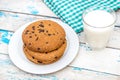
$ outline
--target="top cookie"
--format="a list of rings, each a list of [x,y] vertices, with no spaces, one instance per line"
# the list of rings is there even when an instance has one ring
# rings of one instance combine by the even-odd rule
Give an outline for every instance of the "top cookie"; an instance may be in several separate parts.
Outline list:
[[[49,20],[40,20],[35,22],[34,22],[27,26],[23,32],[22,35],[23,42],[25,46],[29,49],[33,51],[40,52],[49,52],[53,50],[58,49],[63,43],[65,39],[66,34],[65,33],[64,29],[57,23],[53,21]]]

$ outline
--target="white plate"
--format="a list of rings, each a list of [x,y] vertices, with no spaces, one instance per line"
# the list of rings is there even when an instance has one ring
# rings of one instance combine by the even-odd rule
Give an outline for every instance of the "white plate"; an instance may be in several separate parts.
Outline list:
[[[67,48],[64,54],[61,59],[54,63],[47,65],[41,65],[35,64],[28,60],[25,56],[23,50],[22,34],[22,33],[26,26],[30,24],[31,23],[33,22],[31,22],[26,24],[20,28],[15,32],[11,38],[8,48],[8,51],[10,58],[15,65],[22,70],[30,73],[37,74],[45,74],[55,72],[65,67],[71,63],[76,56],[78,52],[79,48],[79,42],[78,37],[71,27],[70,27],[64,23],[60,21],[58,21],[52,20],[60,24],[64,29],[66,33],[67,41]]]

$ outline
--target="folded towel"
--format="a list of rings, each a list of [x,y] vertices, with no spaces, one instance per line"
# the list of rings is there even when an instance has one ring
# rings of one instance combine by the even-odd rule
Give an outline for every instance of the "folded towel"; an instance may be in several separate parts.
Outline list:
[[[78,33],[82,31],[83,29],[82,18],[82,14],[84,10],[95,5],[98,5],[110,7],[111,9],[116,10],[120,8],[120,1],[118,0],[44,0],[44,3],[58,16],[62,21],[66,23],[74,29],[76,33]]]

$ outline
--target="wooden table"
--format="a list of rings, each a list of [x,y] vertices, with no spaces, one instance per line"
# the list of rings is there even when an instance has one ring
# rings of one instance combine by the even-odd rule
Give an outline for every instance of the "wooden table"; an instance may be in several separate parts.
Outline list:
[[[85,68],[81,68],[73,66],[68,66],[65,68],[57,72],[49,74],[43,75],[38,75],[27,73],[21,70],[14,65],[11,61],[8,55],[8,46],[9,40],[13,33],[20,27],[26,23],[35,20],[42,18],[40,19],[50,18],[58,20],[60,19],[49,9],[47,7],[42,1],[42,0],[4,0],[0,0],[0,34],[0,54],[0,79],[3,80],[120,80],[120,76],[119,74],[115,74],[103,72]],[[120,54],[120,27],[115,27],[112,38],[111,39],[105,51],[105,53],[107,53],[107,49],[111,51],[112,52],[118,52],[116,53]],[[78,34],[80,41],[81,44],[84,45],[85,42],[84,37],[84,32]],[[118,21],[117,19],[116,25],[120,26],[120,11],[117,11]],[[118,64],[120,65],[120,57],[118,60]],[[118,70],[119,72],[120,70],[120,66]],[[81,49],[83,46],[80,46]],[[85,50],[87,51],[87,47]]]

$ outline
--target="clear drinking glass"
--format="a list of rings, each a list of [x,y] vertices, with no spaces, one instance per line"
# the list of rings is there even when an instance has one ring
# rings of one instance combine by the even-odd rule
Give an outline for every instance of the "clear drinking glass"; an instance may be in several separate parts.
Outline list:
[[[96,6],[89,8],[84,11],[82,16],[84,28],[85,38],[89,46],[94,50],[102,49],[105,48],[110,38],[111,33],[113,30],[116,20],[116,15],[114,11],[114,10],[111,9],[107,7],[103,6]]]

